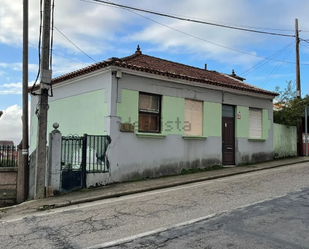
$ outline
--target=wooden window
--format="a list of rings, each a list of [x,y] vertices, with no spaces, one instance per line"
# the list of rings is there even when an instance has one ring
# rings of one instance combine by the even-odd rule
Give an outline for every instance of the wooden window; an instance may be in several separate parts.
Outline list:
[[[203,102],[194,100],[185,99],[185,132],[184,130],[185,135],[202,136],[203,134]]]
[[[262,110],[260,109],[250,108],[249,111],[249,118],[250,122],[249,133],[249,137],[252,138],[262,138]]]
[[[139,96],[139,131],[141,132],[160,133],[161,114],[160,109],[161,111],[161,96],[157,95],[144,93],[140,93]]]

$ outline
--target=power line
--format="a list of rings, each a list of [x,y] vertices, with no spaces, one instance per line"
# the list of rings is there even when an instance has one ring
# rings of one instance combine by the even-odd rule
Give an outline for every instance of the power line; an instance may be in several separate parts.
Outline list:
[[[35,93],[34,94],[34,89],[40,75],[41,69],[41,44],[42,30],[43,14],[42,4],[42,0],[40,0],[40,16],[39,33],[38,50],[38,57],[39,63],[37,75],[35,80],[32,86],[30,93],[33,95],[39,95]]]
[[[295,35],[282,34],[278,33],[262,31],[251,29],[238,27],[226,25],[215,23],[188,18],[185,18],[178,16],[167,14],[162,13],[154,11],[147,10],[139,8],[132,7],[125,5],[117,4],[109,1],[97,0],[92,0],[90,1],[98,2],[102,4],[111,5],[123,8],[151,14],[166,17],[183,21],[191,22],[208,25],[224,28],[226,28],[238,30],[242,31],[258,33],[263,34],[280,36],[287,37],[295,37]]]
[[[266,27],[260,27],[247,25],[243,25],[232,23],[220,21],[221,22],[208,19],[201,18],[197,19],[194,17],[185,15],[177,14],[179,17],[185,17],[186,19],[190,18],[203,21],[216,23],[220,24],[224,24],[237,27],[242,27],[254,29],[258,29],[263,30],[261,29],[270,30],[287,32],[295,32],[295,30],[293,29],[272,28]],[[167,12],[163,12],[161,11],[160,13],[177,16],[176,14]],[[90,2],[90,0],[79,0],[85,2],[93,3],[94,2]],[[111,7],[119,8],[121,7],[112,6]],[[153,10],[146,9],[146,10],[151,11]],[[109,0],[108,2],[110,2]],[[99,4],[98,2],[97,4]],[[305,32],[307,32],[306,30]]]
[[[167,25],[157,21],[145,16],[133,11],[129,9],[123,8],[130,12],[146,19],[165,27],[171,29],[175,31],[186,35],[199,40],[209,43],[213,45],[217,46],[236,52],[252,56],[259,58],[265,59],[273,61],[282,62],[290,64],[296,64],[295,62],[289,61],[284,61],[266,57],[261,56],[247,52],[237,49],[232,48],[213,42],[207,40],[196,36],[185,32]],[[84,0],[79,0],[82,1],[95,4],[104,5],[103,3],[99,3],[86,1]],[[300,63],[303,65],[309,65],[309,63]],[[114,7],[116,6],[111,6]]]
[[[244,77],[248,75],[261,67],[269,62],[269,59],[267,58],[254,65],[248,69],[243,72],[238,75],[240,75]],[[268,57],[276,57],[278,56],[284,51],[290,47],[295,44],[295,42],[291,42],[293,43],[290,43],[285,46]]]
[[[72,41],[62,32],[55,26],[53,27],[63,36],[71,43],[80,51],[85,55],[92,60],[97,63],[97,61],[95,60],[87,54],[81,49]]]
[[[283,64],[285,62],[282,62],[278,64],[265,79],[260,85],[260,87],[264,87],[273,77],[274,75],[280,68]],[[284,57],[283,60],[287,59],[288,57],[291,53],[293,49],[292,46]]]
[[[71,61],[76,62],[80,64],[86,65],[89,66],[89,62],[88,64],[86,63],[80,62],[82,61],[75,60],[73,59],[60,54],[56,53],[54,49],[53,51],[51,51],[53,54],[64,58]],[[30,45],[36,48],[37,48],[37,46],[29,42],[28,42]]]

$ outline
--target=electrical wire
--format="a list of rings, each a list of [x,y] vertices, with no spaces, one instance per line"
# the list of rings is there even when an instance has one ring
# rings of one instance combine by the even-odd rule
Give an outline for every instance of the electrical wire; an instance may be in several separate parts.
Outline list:
[[[55,52],[55,50],[52,51],[53,55],[57,55],[58,56],[74,62],[85,65],[89,66],[90,64],[91,63],[86,64],[88,63],[84,63],[80,61],[76,60],[73,59],[60,54]],[[29,45],[31,45],[33,47],[37,48],[37,46],[29,42],[28,41]]]
[[[81,49],[72,41],[62,32],[55,26],[53,27],[63,36],[72,44],[81,52],[85,55],[92,60],[97,63],[97,61],[95,60],[87,54]]]
[[[185,32],[167,25],[157,21],[126,8],[122,8],[124,9],[134,14],[165,27],[173,30],[180,33],[191,37],[197,39],[211,44],[216,46],[220,47],[236,52],[252,56],[259,58],[266,59],[273,61],[282,62],[289,64],[296,64],[295,62],[289,61],[284,61],[258,55],[247,52],[237,49],[232,48],[213,42],[207,40],[196,36]],[[93,2],[93,0],[91,0],[92,2],[85,0],[78,0],[81,1],[93,4],[104,5],[103,3]],[[309,63],[301,63],[301,65],[309,65]],[[112,6],[110,7],[116,7],[114,6],[110,5]],[[121,8],[122,7],[119,7],[117,8]]]
[[[282,62],[278,64],[265,79],[260,85],[260,87],[264,87],[273,77],[274,75],[280,68],[284,63]],[[291,53],[293,49],[292,46],[284,57],[283,60],[286,60]]]
[[[41,46],[42,30],[43,13],[42,4],[42,0],[40,0],[40,21],[39,34],[38,49],[38,53],[39,65],[37,75],[35,80],[32,86],[30,93],[32,95],[39,95],[35,93],[34,94],[34,89],[38,80],[39,76],[40,76],[41,64]]]
[[[270,61],[269,59],[265,59],[256,64],[251,67],[243,72],[239,74],[240,76],[244,77],[250,74],[261,67],[266,64]],[[279,56],[280,54],[290,47],[295,44],[295,42],[291,42],[293,43],[290,43],[285,46],[268,57],[270,57],[270,58]]]
[[[226,25],[215,23],[205,21],[201,21],[196,19],[187,18],[183,18],[179,16],[172,15],[154,11],[133,7],[125,5],[117,4],[109,1],[99,0],[92,0],[90,1],[98,2],[102,4],[111,5],[123,8],[137,11],[155,15],[166,17],[183,21],[191,22],[208,25],[224,28],[226,28],[238,30],[242,31],[251,32],[269,35],[273,35],[287,37],[295,37],[295,35],[291,35],[278,33],[262,31],[258,30],[251,29],[238,27]]]
[[[52,2],[52,11],[51,18],[52,16],[51,27],[51,41],[50,56],[50,60],[49,67],[50,65],[50,70],[52,70],[53,64],[52,65],[53,61],[52,59],[53,57],[53,44],[54,36],[53,38],[54,30],[54,11],[55,7],[54,0]],[[50,85],[50,92],[51,92],[49,96],[49,97],[53,97],[53,87],[51,83]]]

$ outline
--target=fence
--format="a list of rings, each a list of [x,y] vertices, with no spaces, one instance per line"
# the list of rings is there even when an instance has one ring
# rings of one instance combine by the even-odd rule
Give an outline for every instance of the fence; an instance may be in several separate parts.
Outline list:
[[[4,146],[0,146],[0,167],[17,167],[17,161],[18,155],[17,148],[14,146],[10,146],[2,145]]]
[[[87,173],[104,173],[109,171],[109,163],[106,154],[107,147],[110,142],[110,137],[108,136],[89,135],[85,134],[84,136],[80,137],[81,136],[71,135],[66,137],[62,137],[61,152],[61,185],[62,191],[71,191],[75,189],[85,188],[87,184],[86,181],[86,177]]]
[[[288,126],[274,123],[274,154],[275,158],[280,158],[285,157],[296,156],[297,154],[297,128],[294,126]]]
[[[85,134],[83,137],[72,135],[66,137],[62,137],[62,147],[61,170],[80,170],[84,164],[86,173],[101,173],[108,172],[109,168],[109,163],[106,157],[106,151],[107,147],[110,142],[109,136],[89,135]]]

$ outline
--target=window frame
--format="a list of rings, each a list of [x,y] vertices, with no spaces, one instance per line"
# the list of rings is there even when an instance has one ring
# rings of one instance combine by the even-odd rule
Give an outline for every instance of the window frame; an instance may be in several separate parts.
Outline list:
[[[138,132],[141,133],[152,133],[157,134],[161,133],[161,127],[162,111],[161,113],[162,107],[162,95],[155,94],[146,92],[139,92],[138,107]],[[139,124],[140,118],[140,114],[153,115],[158,117],[158,130],[156,131],[149,131],[140,130]],[[140,108],[140,95],[145,95],[158,97],[158,101],[159,105],[158,112],[148,111]]]
[[[262,139],[263,137],[263,109],[259,108],[249,107],[249,138],[252,139]],[[260,133],[261,133],[259,137],[253,136],[252,137],[251,126],[251,118],[250,111],[259,111],[260,113]]]
[[[204,127],[203,129],[204,125],[204,101],[200,100],[185,98],[185,102],[184,109],[185,107],[184,113],[185,111],[184,118],[184,122],[188,121],[186,119],[186,101],[199,102],[197,103],[201,104],[201,129],[200,134],[186,134],[186,132],[184,129],[184,136],[191,137],[203,137],[204,135]],[[191,123],[192,125],[192,122]]]

